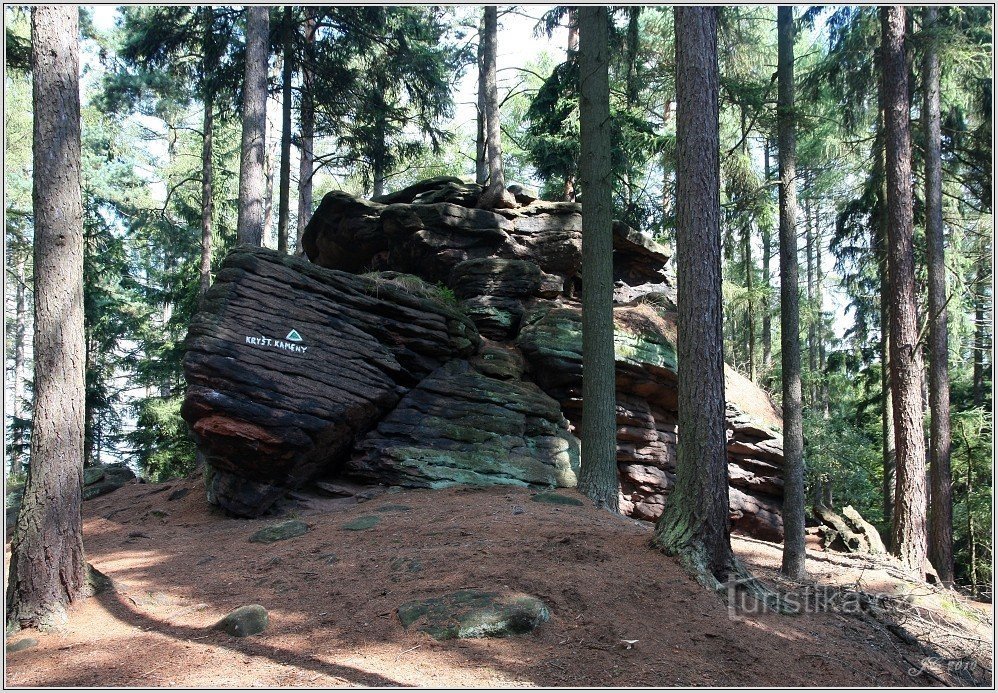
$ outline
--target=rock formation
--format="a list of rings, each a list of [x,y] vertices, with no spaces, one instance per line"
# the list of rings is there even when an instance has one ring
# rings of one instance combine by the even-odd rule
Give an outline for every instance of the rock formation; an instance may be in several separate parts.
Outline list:
[[[577,203],[533,201],[516,209],[491,211],[472,208],[480,189],[452,178],[429,180],[372,202],[337,191],[326,194],[302,237],[307,260],[244,247],[229,255],[190,330],[185,368],[189,389],[183,413],[211,470],[208,496],[231,513],[254,516],[264,512],[285,490],[319,477],[345,476],[403,486],[438,487],[456,483],[573,486],[578,466],[578,427],[581,423],[581,208]],[[676,418],[675,291],[667,271],[668,250],[620,222],[614,224],[615,334],[618,401],[618,452],[623,512],[645,520],[656,520],[675,477]],[[730,369],[727,376],[731,516],[735,529],[769,539],[781,538],[782,456],[779,415],[764,392]]]

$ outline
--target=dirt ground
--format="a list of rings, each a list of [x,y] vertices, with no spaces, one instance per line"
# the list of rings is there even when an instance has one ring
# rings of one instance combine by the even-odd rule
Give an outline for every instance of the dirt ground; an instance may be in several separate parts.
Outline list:
[[[367,500],[301,498],[280,516],[249,520],[231,519],[206,503],[200,478],[157,485],[135,483],[84,504],[87,560],[113,580],[117,589],[74,606],[68,625],[56,632],[23,631],[8,637],[8,644],[34,637],[38,644],[6,656],[6,686],[255,687],[412,686],[449,687],[577,686],[926,686],[940,682],[932,673],[908,673],[926,656],[884,628],[845,613],[730,615],[725,602],[686,575],[675,560],[649,548],[651,525],[588,508],[531,502],[527,489],[388,492]],[[395,611],[405,601],[438,595],[461,588],[509,589],[539,596],[549,605],[552,617],[532,634],[501,639],[435,641],[424,633],[403,630]],[[819,585],[851,585],[896,594],[918,589],[856,558],[812,552],[807,568]],[[210,627],[235,607],[257,603],[270,610],[270,626],[260,635],[235,639]],[[772,581],[779,566],[780,546],[736,537],[734,550],[758,576]],[[991,638],[992,608],[957,599],[950,611],[983,642]],[[293,517],[309,524],[307,535],[271,544],[249,543],[249,536],[262,527]],[[341,528],[349,521],[372,514],[382,518],[375,527],[359,532]],[[939,607],[939,594],[926,589],[922,600]],[[190,489],[184,498],[167,500],[181,489]]]

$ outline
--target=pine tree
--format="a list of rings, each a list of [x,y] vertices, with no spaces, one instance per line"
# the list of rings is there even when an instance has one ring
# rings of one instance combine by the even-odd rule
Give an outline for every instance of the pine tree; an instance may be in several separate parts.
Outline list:
[[[302,88],[299,111],[300,133],[299,147],[300,151],[298,193],[298,209],[296,239],[296,253],[302,253],[302,234],[312,215],[313,167],[314,163],[313,146],[315,125],[314,106],[314,98],[315,82],[313,53],[315,45],[316,21],[314,8],[305,7],[304,43],[302,65]]]
[[[297,29],[291,6],[284,6],[281,23],[283,59],[282,72],[282,123],[279,180],[278,227],[278,252],[288,253],[290,210],[290,162],[292,119],[292,102],[293,98],[292,85],[295,69],[294,39]]]
[[[246,11],[246,53],[242,111],[243,117],[237,234],[239,243],[259,246],[263,245],[264,223],[265,187],[264,159],[265,155],[269,15],[267,8],[262,6],[247,6]]]
[[[619,497],[616,458],[616,408],[613,303],[613,262],[609,96],[609,44],[607,7],[579,8],[579,57],[582,80],[580,85],[581,163],[583,198],[583,268],[583,416],[581,436],[582,460],[578,488],[598,506],[616,512],[619,506]]]
[[[941,127],[940,118],[940,64],[935,37],[930,35],[924,51],[922,66],[923,96],[923,122],[925,141],[925,194],[929,287],[929,347],[930,353],[929,388],[931,419],[929,545],[930,558],[942,582],[948,585],[953,583],[952,528],[952,507],[950,457],[951,446],[948,347],[947,293],[942,203]],[[925,11],[925,29],[930,32],[936,29],[938,14],[936,7],[926,7]]]
[[[721,311],[721,264],[718,109],[717,18],[716,7],[675,7],[677,86],[677,227],[676,250],[679,306],[678,325],[678,398],[679,436],[676,484],[656,525],[654,542],[668,554],[675,555],[706,585],[725,580],[732,561],[729,533],[722,318]]]
[[[483,45],[482,54],[482,69],[484,76],[485,104],[485,125],[489,182],[479,201],[478,206],[485,209],[510,208],[517,206],[513,197],[506,189],[502,159],[499,106],[496,78],[497,28],[497,6],[485,6],[484,11],[482,33],[480,39]]]
[[[7,622],[9,628],[51,626],[65,621],[67,607],[83,595],[85,576],[81,513],[84,436],[85,358],[83,307],[83,216],[81,192],[81,129],[79,91],[78,8],[71,6],[38,6],[32,9],[33,135],[34,168],[33,173],[35,300],[35,401],[31,442],[31,460],[23,500],[13,535],[7,590]]]
[[[910,571],[921,571],[926,558],[926,513],[925,446],[922,419],[922,365],[918,337],[913,238],[908,74],[904,42],[906,10],[901,6],[880,7],[882,29],[885,102],[888,256],[890,279],[890,358],[896,461],[896,486],[892,534],[892,551]]]
[[[796,125],[794,91],[794,33],[792,8],[781,6],[778,10],[778,34],[779,52],[778,75],[779,87],[777,108],[780,181],[779,195],[780,211],[781,350],[783,391],[784,483],[784,545],[781,571],[793,579],[803,579],[805,570],[804,504],[805,505],[800,344],[799,339],[799,286],[796,223]]]

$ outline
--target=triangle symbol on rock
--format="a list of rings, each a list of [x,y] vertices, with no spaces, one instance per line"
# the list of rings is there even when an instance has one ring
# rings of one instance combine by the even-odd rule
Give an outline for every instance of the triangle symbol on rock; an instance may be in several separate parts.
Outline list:
[[[303,341],[303,339],[297,331],[298,330],[292,329],[285,338],[286,340],[298,342]]]

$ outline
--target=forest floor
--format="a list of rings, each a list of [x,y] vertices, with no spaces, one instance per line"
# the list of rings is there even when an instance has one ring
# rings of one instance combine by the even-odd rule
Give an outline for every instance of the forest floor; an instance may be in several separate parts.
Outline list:
[[[277,518],[235,520],[206,504],[201,478],[157,484],[134,483],[83,504],[87,560],[113,580],[115,588],[75,605],[66,626],[54,632],[21,631],[8,637],[8,646],[30,638],[37,643],[7,655],[6,686],[253,687],[414,686],[449,687],[575,686],[919,686],[991,680],[993,608],[905,579],[886,561],[810,550],[807,565],[812,590],[835,596],[822,612],[791,616],[730,611],[724,600],[694,582],[673,559],[649,547],[652,525],[584,507],[531,502],[531,491],[511,489],[388,492],[368,500],[301,497]],[[510,589],[538,596],[550,606],[551,618],[531,634],[504,638],[439,641],[402,627],[395,610],[401,603],[463,588]],[[210,627],[234,608],[255,602],[270,610],[270,626],[260,635],[237,639]],[[735,536],[733,548],[754,573],[771,584],[778,584],[780,546]],[[305,535],[271,544],[249,543],[256,530],[291,517],[309,524]],[[882,596],[893,621],[849,608],[848,596],[856,589]],[[381,518],[375,527],[362,531],[345,530],[343,524],[372,514]],[[579,497],[574,491],[560,490],[558,495]]]

